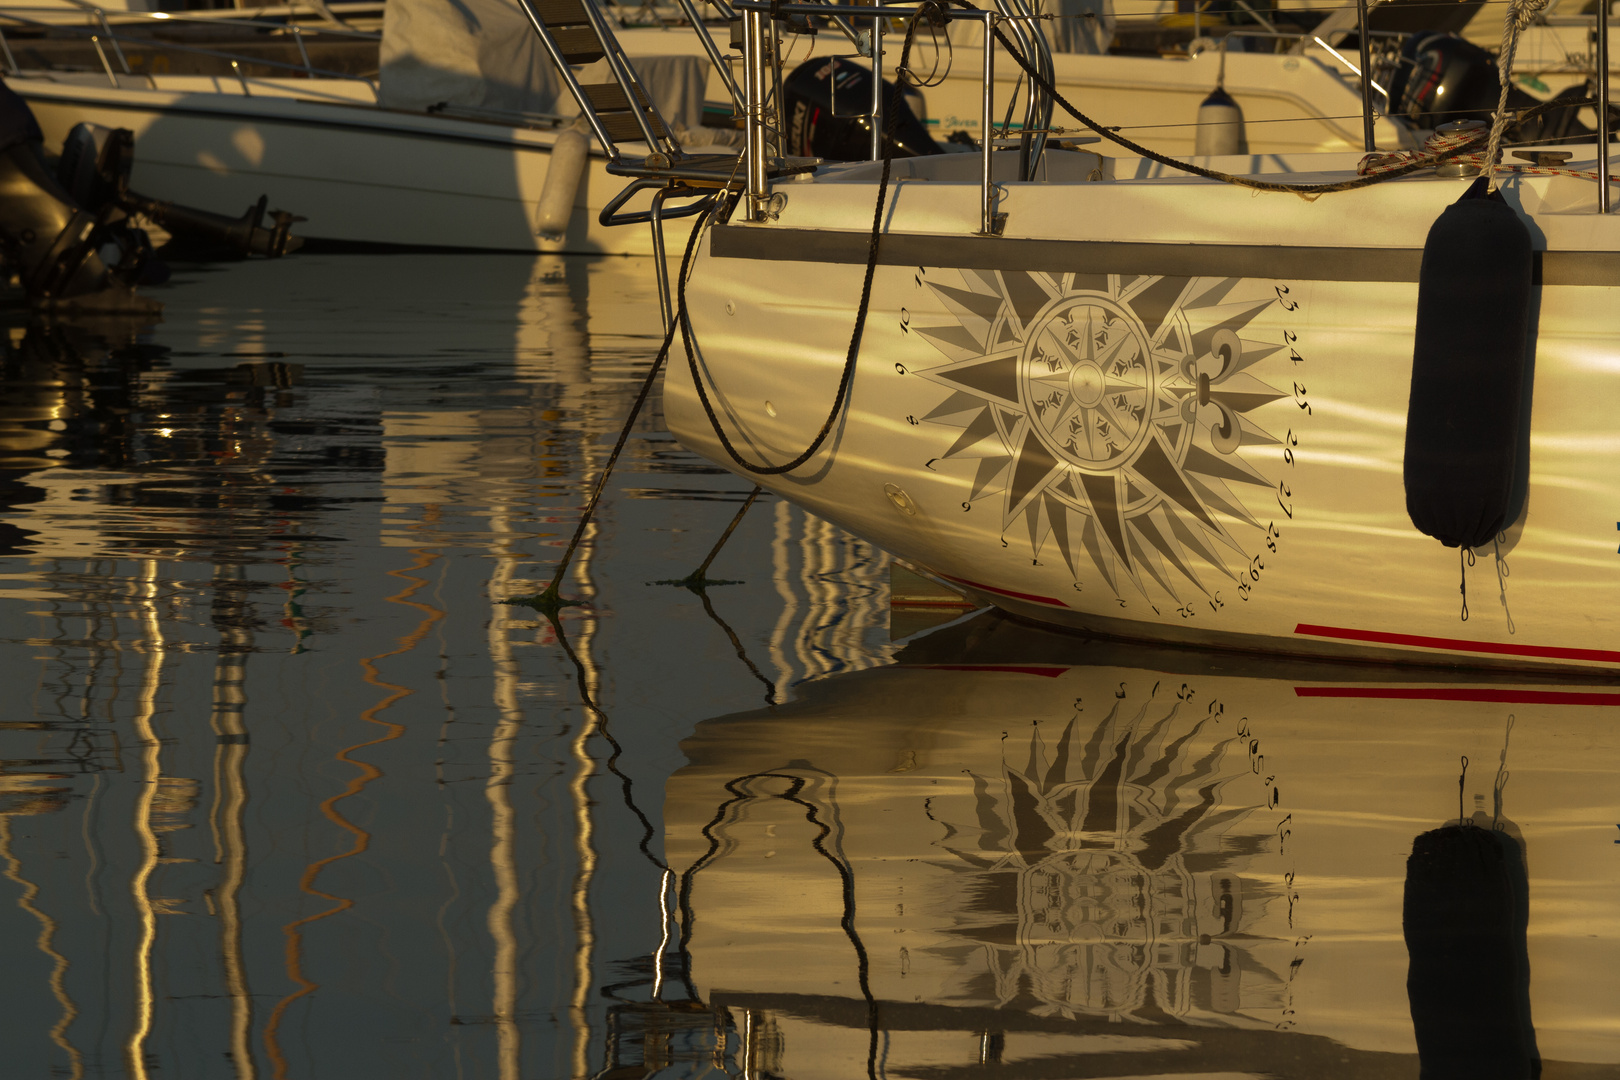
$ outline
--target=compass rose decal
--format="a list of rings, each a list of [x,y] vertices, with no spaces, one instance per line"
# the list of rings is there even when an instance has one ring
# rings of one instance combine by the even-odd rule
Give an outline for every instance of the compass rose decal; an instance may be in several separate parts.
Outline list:
[[[1242,279],[1065,274],[962,270],[962,289],[931,282],[932,290],[956,319],[952,325],[914,328],[950,361],[917,373],[952,392],[922,419],[960,430],[940,459],[977,459],[968,501],[1000,497],[1003,532],[1023,523],[1036,558],[1052,543],[1073,574],[1079,560],[1089,560],[1117,594],[1126,579],[1146,594],[1143,572],[1177,600],[1188,583],[1206,594],[1202,566],[1236,579],[1223,551],[1249,558],[1231,529],[1238,523],[1261,529],[1232,485],[1274,486],[1244,455],[1278,441],[1248,415],[1261,405],[1287,396],[1248,370],[1284,347],[1242,339],[1243,329],[1277,299],[1226,301]]]

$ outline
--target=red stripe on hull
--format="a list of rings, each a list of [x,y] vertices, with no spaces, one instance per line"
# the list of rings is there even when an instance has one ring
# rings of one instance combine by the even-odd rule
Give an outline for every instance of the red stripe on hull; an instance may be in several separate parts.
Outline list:
[[[1012,598],[1063,608],[1069,607],[1062,600],[997,588],[969,580],[949,575],[941,575],[948,580],[960,583],[982,591]]]
[[[1295,634],[1379,644],[1405,646],[1432,650],[1470,652],[1555,660],[1572,660],[1601,663],[1620,664],[1620,651],[1524,645],[1330,627],[1302,623],[1296,626]]]
[[[1571,691],[1548,691],[1502,688],[1403,688],[1381,687],[1295,687],[1296,696],[1303,697],[1418,700],[1514,704],[1620,706],[1620,694]]]
[[[1012,665],[936,664],[921,664],[919,665],[900,665],[909,668],[917,668],[933,670],[1017,673],[1052,678],[1056,678],[1070,669],[1064,666],[1024,665]]]

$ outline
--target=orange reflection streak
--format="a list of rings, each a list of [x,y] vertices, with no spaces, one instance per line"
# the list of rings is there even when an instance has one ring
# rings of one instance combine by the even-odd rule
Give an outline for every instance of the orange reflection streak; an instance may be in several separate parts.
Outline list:
[[[328,910],[293,921],[282,928],[287,938],[286,961],[288,976],[300,987],[279,1002],[271,1012],[264,1031],[265,1046],[277,1080],[287,1080],[287,1062],[278,1042],[279,1023],[292,1003],[316,990],[320,984],[306,978],[302,971],[302,928],[351,908],[355,901],[315,889],[315,881],[327,865],[365,852],[369,848],[370,833],[348,821],[337,811],[337,803],[358,794],[373,780],[384,774],[376,766],[349,756],[358,750],[399,738],[406,730],[404,725],[378,718],[381,712],[417,691],[381,680],[375,662],[411,651],[424,639],[434,624],[445,616],[444,610],[409,599],[428,582],[426,578],[412,577],[410,572],[425,569],[439,558],[438,553],[413,548],[416,561],[406,569],[387,572],[412,584],[387,600],[425,612],[424,620],[409,634],[399,638],[399,648],[360,660],[366,682],[391,692],[359,715],[363,721],[386,728],[386,734],[339,750],[335,758],[360,770],[343,791],[320,803],[321,814],[355,838],[352,848],[310,863],[299,881],[302,892],[334,902]]]
[[[62,1015],[49,1031],[50,1039],[69,1056],[72,1080],[79,1080],[84,1074],[82,1055],[67,1038],[67,1032],[78,1015],[78,1009],[66,990],[65,979],[70,961],[54,947],[54,938],[58,930],[58,923],[33,903],[40,892],[40,886],[22,876],[22,862],[12,851],[11,814],[0,814],[0,860],[5,863],[4,877],[22,886],[24,891],[17,901],[17,905],[40,921],[41,929],[35,946],[54,962],[49,982],[53,995],[62,1007]]]

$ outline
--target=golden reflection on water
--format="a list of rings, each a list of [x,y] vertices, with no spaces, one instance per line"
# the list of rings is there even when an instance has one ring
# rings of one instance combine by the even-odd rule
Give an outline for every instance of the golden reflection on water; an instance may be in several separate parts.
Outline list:
[[[1419,701],[1388,673],[1244,667],[1237,659],[1100,647],[979,618],[891,645],[887,555],[776,499],[761,500],[721,555],[707,596],[645,584],[690,573],[740,504],[748,485],[695,461],[644,416],[575,566],[559,628],[505,602],[542,586],[643,375],[659,317],[644,269],[624,260],[312,260],[220,270],[206,321],[184,309],[119,355],[28,329],[0,374],[0,480],[1,673],[38,691],[0,697],[0,861],[18,904],[0,906],[0,927],[40,963],[1,986],[0,1030],[25,1075],[444,1076],[514,1080],[1007,1076],[1416,1076],[1401,914],[1404,861],[1416,838],[1456,818],[1456,757],[1497,763],[1505,711],[1517,711],[1502,800],[1529,867],[1531,1000],[1547,1078],[1607,1075],[1620,1060],[1620,1000],[1614,993],[1620,759],[1605,704],[1511,706],[1482,697]],[[361,318],[327,298],[368,288],[381,314]],[[1476,764],[1466,795],[1495,798],[1492,769]],[[1480,689],[1460,674],[1436,681],[1440,691]],[[205,800],[209,828],[184,828]]]
[[[489,742],[489,776],[484,788],[491,812],[490,863],[497,893],[486,921],[495,947],[492,973],[492,995],[500,1080],[519,1080],[522,1058],[521,1034],[516,1017],[519,995],[519,948],[513,925],[514,912],[520,900],[515,842],[515,813],[510,790],[515,775],[515,750],[522,717],[518,701],[518,666],[514,660],[503,611],[497,599],[509,595],[519,554],[511,549],[510,509],[499,505],[492,519],[492,530],[500,537],[490,589],[491,599],[497,601],[491,608],[488,640],[493,666],[493,697],[499,718]]]
[[[232,1001],[228,1053],[238,1080],[254,1080],[256,1069],[252,1051],[253,1002],[244,958],[240,894],[249,860],[243,819],[249,796],[246,778],[248,733],[244,722],[246,663],[254,641],[239,617],[227,621],[221,632],[221,644],[217,659],[210,726],[216,737],[214,780],[215,801],[210,813],[210,824],[215,836],[215,862],[223,868],[217,889],[209,894],[220,919],[220,948],[226,991]],[[223,595],[233,583],[238,607],[245,601],[240,565],[215,566]]]
[[[352,908],[356,901],[319,890],[314,884],[327,866],[366,853],[372,840],[370,831],[348,820],[337,810],[338,803],[359,795],[373,781],[384,775],[382,770],[370,762],[350,756],[366,748],[399,739],[406,731],[405,725],[380,718],[383,712],[417,691],[410,687],[382,680],[377,664],[380,660],[413,652],[445,613],[434,606],[410,599],[429,582],[408,572],[428,568],[440,557],[436,552],[418,549],[409,552],[416,558],[407,570],[390,570],[385,573],[408,582],[406,588],[387,598],[387,602],[420,610],[425,615],[415,629],[399,639],[397,648],[360,659],[364,683],[389,691],[384,697],[360,713],[359,720],[385,729],[380,736],[344,747],[334,757],[357,770],[343,791],[320,802],[320,813],[354,838],[350,849],[309,863],[299,882],[302,892],[334,903],[327,909],[285,925],[287,977],[299,988],[279,1001],[272,1010],[265,1026],[264,1041],[278,1080],[286,1080],[288,1064],[279,1040],[280,1025],[288,1008],[295,1001],[315,992],[320,985],[303,974],[303,928]]]
[[[67,958],[55,948],[54,943],[59,927],[55,919],[34,904],[41,887],[23,876],[21,862],[12,851],[12,819],[18,812],[27,814],[26,810],[0,813],[0,860],[6,865],[4,876],[22,887],[23,891],[17,901],[18,906],[39,921],[40,931],[35,943],[37,948],[53,962],[49,982],[52,995],[61,1006],[61,1016],[50,1029],[50,1040],[65,1052],[69,1061],[71,1080],[79,1080],[84,1074],[83,1055],[66,1036],[78,1014],[78,1009],[66,990],[65,979],[70,965]]]
[[[144,648],[148,655],[147,669],[141,689],[134,725],[141,753],[143,779],[135,809],[134,824],[142,859],[130,887],[140,924],[140,935],[135,954],[135,1021],[126,1047],[126,1066],[132,1078],[143,1080],[147,1077],[145,1042],[151,1028],[154,1008],[151,969],[152,951],[157,938],[156,908],[148,892],[148,884],[160,858],[160,847],[152,816],[162,786],[161,744],[152,725],[162,682],[165,642],[156,604],[158,561],[144,559],[138,590],[140,613],[146,629]]]

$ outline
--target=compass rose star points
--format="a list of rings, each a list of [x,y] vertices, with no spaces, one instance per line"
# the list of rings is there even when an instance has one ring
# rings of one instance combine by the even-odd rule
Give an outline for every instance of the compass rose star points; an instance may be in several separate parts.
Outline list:
[[[980,311],[1001,302],[987,340],[998,342],[995,352],[918,373],[985,402],[978,421],[1002,470],[974,480],[974,497],[1003,492],[1003,530],[1025,518],[1035,554],[1056,543],[1071,569],[1088,557],[1108,584],[1136,581],[1143,553],[1157,551],[1196,587],[1202,588],[1190,558],[1200,558],[1231,574],[1213,553],[1224,546],[1243,551],[1218,514],[1257,527],[1226,480],[1250,484],[1263,474],[1240,455],[1249,440],[1210,446],[1206,411],[1217,407],[1242,416],[1242,426],[1272,444],[1252,411],[1283,395],[1254,376],[1255,366],[1277,350],[1245,342],[1233,369],[1244,373],[1221,387],[1222,401],[1201,400],[1186,370],[1189,343],[1207,341],[1213,325],[1236,334],[1268,305],[1249,302],[1239,311],[1204,312],[1188,298],[1210,295],[1210,282],[1158,277],[1122,296],[1117,277],[1104,288],[1076,284],[1060,292],[1035,314],[1022,309],[994,283],[963,276],[981,297]],[[1174,577],[1162,577],[1147,566],[1158,586],[1175,596]],[[1154,309],[1147,321],[1132,305],[1145,299]]]

